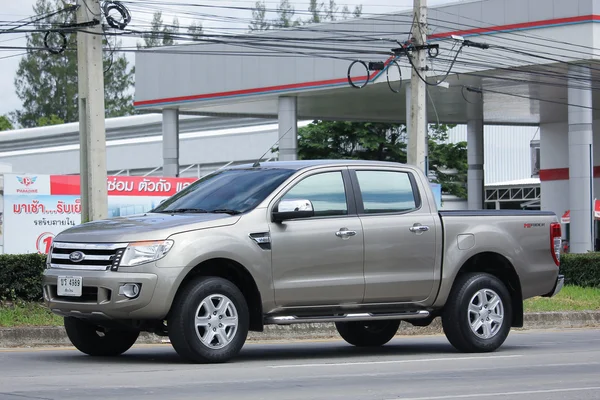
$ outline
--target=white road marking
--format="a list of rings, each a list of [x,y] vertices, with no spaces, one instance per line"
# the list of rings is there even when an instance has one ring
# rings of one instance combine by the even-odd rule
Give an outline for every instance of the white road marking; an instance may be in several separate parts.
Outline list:
[[[545,390],[521,391],[509,392],[487,393],[452,395],[429,397],[407,398],[388,399],[391,400],[434,400],[457,399],[473,398],[506,396],[523,395],[542,394],[557,393],[572,392],[583,391],[600,390],[600,387],[582,387],[578,388],[551,389]]]
[[[381,361],[348,362],[344,363],[322,363],[302,364],[280,365],[267,366],[270,368],[292,368],[315,367],[347,366],[367,365],[390,364],[410,363],[417,362],[426,362],[449,361],[456,361],[480,359],[482,360],[506,358],[511,358],[522,357],[522,355],[507,355],[503,356],[489,356],[467,357],[438,358],[422,359],[397,360]]]

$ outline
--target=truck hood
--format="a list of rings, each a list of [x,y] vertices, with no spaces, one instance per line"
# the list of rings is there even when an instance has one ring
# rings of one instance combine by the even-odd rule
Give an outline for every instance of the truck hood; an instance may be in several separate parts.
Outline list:
[[[58,242],[99,243],[110,243],[155,240],[164,240],[173,234],[185,231],[213,228],[222,226],[233,225],[239,220],[240,216],[233,216],[226,214],[165,214],[148,214],[128,216],[90,222],[79,225],[63,231],[56,236],[54,240]]]

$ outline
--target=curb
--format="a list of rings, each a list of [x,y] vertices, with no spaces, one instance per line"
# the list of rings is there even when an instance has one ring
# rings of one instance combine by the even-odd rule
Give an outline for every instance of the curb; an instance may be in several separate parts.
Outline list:
[[[333,323],[315,323],[311,324],[277,325],[266,325],[264,332],[250,332],[248,336],[248,342],[288,341],[319,339],[339,339],[340,337]],[[62,326],[57,327],[34,327],[0,328],[0,348],[55,346],[72,346]],[[524,327],[515,330],[555,329],[600,327],[600,311],[585,311],[583,312],[567,312],[527,313],[524,317]],[[429,335],[444,334],[439,316],[428,327],[415,327],[408,323],[402,323],[396,336]],[[153,344],[168,343],[168,338],[143,332],[136,343],[141,344]]]

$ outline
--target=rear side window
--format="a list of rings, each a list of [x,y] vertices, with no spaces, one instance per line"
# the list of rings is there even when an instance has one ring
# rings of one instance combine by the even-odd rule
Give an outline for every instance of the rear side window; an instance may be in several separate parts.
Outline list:
[[[364,213],[369,214],[392,213],[411,211],[417,208],[417,202],[410,176],[407,172],[385,171],[356,171],[364,206]]]

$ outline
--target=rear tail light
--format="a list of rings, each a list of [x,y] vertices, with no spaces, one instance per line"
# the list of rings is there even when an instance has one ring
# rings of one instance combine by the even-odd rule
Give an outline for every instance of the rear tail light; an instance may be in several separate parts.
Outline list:
[[[550,225],[550,242],[552,254],[555,263],[558,267],[560,264],[560,256],[562,241],[562,237],[561,224],[556,222]]]

